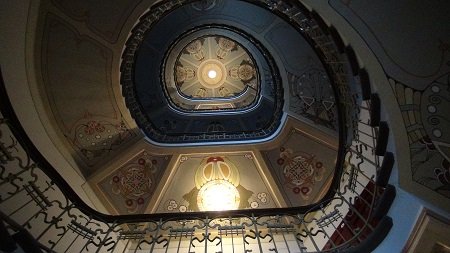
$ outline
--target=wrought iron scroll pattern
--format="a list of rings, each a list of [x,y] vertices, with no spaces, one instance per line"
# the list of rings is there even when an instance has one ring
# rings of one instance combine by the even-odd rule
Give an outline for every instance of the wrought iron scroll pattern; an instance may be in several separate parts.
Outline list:
[[[142,250],[150,252],[173,252],[180,250],[191,252],[207,251],[214,252],[229,252],[230,247],[242,252],[301,252],[332,251],[348,248],[359,244],[376,228],[371,214],[383,189],[374,185],[377,170],[383,160],[374,153],[374,141],[377,137],[377,129],[369,126],[369,102],[362,103],[357,137],[347,151],[345,158],[345,167],[341,179],[341,184],[336,193],[328,202],[309,207],[309,210],[293,209],[279,209],[263,210],[256,214],[253,210],[226,213],[187,213],[183,216],[178,214],[137,216],[102,216],[71,200],[62,189],[68,185],[50,177],[49,169],[32,160],[10,129],[17,127],[8,119],[3,118],[0,125],[1,137],[0,143],[2,158],[1,162],[0,187],[2,220],[7,223],[10,233],[15,233],[23,229],[27,230],[38,240],[42,247],[57,252],[73,251],[90,252],[121,252],[126,249],[138,252]],[[349,238],[347,235],[339,235],[339,226],[354,227],[354,218],[361,223]],[[338,237],[346,238],[344,242],[336,243],[336,232]],[[359,201],[368,211],[359,208]],[[324,241],[331,245],[326,248]]]
[[[384,159],[375,152],[378,137],[378,126],[372,126],[370,120],[371,102],[358,100],[359,93],[349,88],[350,84],[346,61],[337,51],[327,55],[329,36],[317,32],[315,22],[304,15],[300,6],[281,1],[258,1],[267,8],[284,15],[310,35],[323,52],[327,63],[335,71],[333,76],[339,92],[344,97],[339,106],[344,108],[343,117],[351,135],[345,140],[344,161],[339,185],[333,195],[321,203],[308,207],[193,213],[114,216],[102,214],[84,204],[57,172],[42,156],[27,138],[7,99],[6,91],[1,86],[0,149],[0,218],[11,234],[27,231],[37,240],[40,248],[49,252],[142,252],[247,252],[332,252],[341,251],[362,245],[368,237],[376,233],[379,220],[374,217],[374,211],[385,188],[376,184],[377,174]],[[178,4],[184,4],[190,1],[166,1],[147,16],[156,20],[163,13]]]
[[[353,82],[349,67],[348,60],[341,54],[332,38],[324,32],[323,28],[313,19],[308,16],[311,13],[307,10],[296,1],[266,0],[262,1],[248,0],[246,1],[262,7],[275,13],[285,19],[299,31],[311,44],[316,51],[320,56],[335,87],[335,97],[338,98],[339,106],[343,111],[339,115],[344,121],[345,126],[354,132],[357,126],[358,108],[353,105],[359,102],[358,93]],[[272,133],[277,126],[276,122],[272,122],[268,129],[257,132],[246,132],[192,135],[183,135],[177,136],[165,134],[156,129],[153,125],[140,110],[139,103],[135,98],[133,80],[133,69],[136,51],[143,42],[145,32],[156,22],[166,14],[181,5],[189,4],[196,1],[188,0],[175,0],[171,1],[166,1],[158,5],[141,17],[139,24],[132,32],[127,42],[127,46],[122,54],[121,75],[122,92],[125,98],[133,98],[135,99],[126,99],[127,107],[134,113],[134,117],[137,122],[141,122],[144,127],[144,132],[150,137],[155,140],[162,140],[170,142],[180,142],[222,140],[233,140],[254,139],[263,136],[267,136],[268,132]],[[276,97],[276,101],[282,101],[282,86],[278,85]],[[283,105],[279,102],[277,104],[276,114],[274,118],[279,119],[282,111],[277,109]],[[278,81],[279,77],[272,77]],[[257,40],[251,42],[257,44]],[[348,140],[353,136],[349,135]]]

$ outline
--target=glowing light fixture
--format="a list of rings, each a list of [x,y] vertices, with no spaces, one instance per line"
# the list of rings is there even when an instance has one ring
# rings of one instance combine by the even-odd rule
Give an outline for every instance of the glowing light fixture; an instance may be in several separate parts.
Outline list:
[[[239,207],[240,199],[239,193],[234,185],[229,182],[225,180],[214,180],[209,182],[202,186],[199,192],[197,201],[199,206],[200,210],[205,211],[213,211],[234,210]]]
[[[208,77],[212,79],[213,79],[217,76],[217,72],[215,70],[212,70],[208,71]]]

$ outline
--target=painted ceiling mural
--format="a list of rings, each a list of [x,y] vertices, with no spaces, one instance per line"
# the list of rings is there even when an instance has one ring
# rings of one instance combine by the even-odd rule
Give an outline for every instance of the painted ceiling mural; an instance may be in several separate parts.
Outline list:
[[[118,214],[143,213],[150,209],[149,204],[154,203],[159,181],[170,168],[171,155],[152,154],[153,146],[137,154],[131,151],[142,137],[121,98],[114,61],[122,54],[121,30],[127,26],[126,19],[132,20],[146,1],[114,2],[107,6],[93,4],[84,0],[74,3],[64,0],[47,0],[42,6],[42,41],[37,46],[41,52],[42,93],[55,120],[60,135],[78,166],[107,208]],[[268,101],[275,100],[276,95],[270,67],[261,60],[259,49],[239,34],[215,32],[200,32],[192,37],[181,38],[172,62],[166,71],[171,73],[175,90],[185,98],[224,102],[220,104],[204,103],[199,105],[198,110],[246,108],[256,103],[264,95]],[[232,150],[227,148],[223,153],[183,155],[176,163],[176,172],[172,182],[178,186],[168,189],[158,207],[157,212],[179,212],[215,209],[214,192],[228,192],[227,199],[222,198],[231,209],[276,207],[277,202],[263,178],[260,166],[253,152],[226,153]],[[328,84],[319,66],[320,60],[314,58],[314,52],[307,44],[303,45],[303,37],[292,38],[294,45],[300,44],[299,50],[292,50],[291,46],[284,47],[286,59],[281,60],[289,67],[286,71],[297,74],[290,76],[292,89],[301,101],[306,101],[301,116],[328,127],[333,124],[334,102],[328,97],[329,91],[312,90],[314,81]],[[283,158],[284,164],[275,164],[273,168],[288,166],[290,182],[287,191],[311,200],[315,190],[328,177],[326,165],[321,166],[322,161],[310,153],[301,153],[287,143],[284,151],[277,150],[277,159]],[[287,27],[273,17],[269,16],[255,23],[249,18],[248,26],[260,35],[259,39],[271,41],[274,45],[283,44]],[[213,120],[204,126],[196,127],[197,122],[192,122],[192,128],[214,133],[226,130],[231,124],[244,127],[247,121],[231,120],[225,123]],[[160,127],[169,129],[189,125],[182,121],[168,118]],[[249,122],[259,128],[264,127],[267,121],[265,114],[253,115]],[[298,165],[305,168],[300,176],[297,170]],[[311,70],[302,75],[304,69]],[[103,19],[108,12],[108,20]],[[166,153],[174,154],[173,150]]]
[[[103,162],[114,159],[125,148],[141,137],[129,117],[114,97],[113,86],[118,84],[112,72],[115,58],[122,53],[120,36],[133,12],[139,13],[138,7],[154,1],[124,1],[114,0],[108,4],[93,4],[89,1],[47,0],[42,3],[42,41],[40,45],[42,84],[42,91],[63,138],[86,178],[90,177]],[[406,151],[410,166],[403,166],[399,176],[401,185],[419,195],[424,190],[436,193],[445,200],[450,199],[450,138],[447,132],[450,127],[450,39],[448,29],[448,16],[445,8],[438,8],[442,1],[432,0],[420,6],[421,12],[437,14],[421,21],[426,29],[418,29],[408,23],[418,4],[405,5],[404,1],[328,0],[329,6],[342,16],[363,38],[381,65],[403,118],[404,128],[407,134]],[[169,189],[159,207],[160,212],[179,212],[204,209],[209,200],[208,193],[210,189],[222,189],[230,193],[230,205],[238,203],[238,208],[274,207],[274,201],[259,173],[257,162],[251,152],[185,155],[178,160],[174,182],[186,182],[178,187]],[[297,129],[293,129],[287,138],[278,147],[262,151],[265,161],[290,205],[301,205],[313,201],[332,176],[336,150],[310,138]],[[316,60],[311,61],[301,53],[308,50],[293,51],[287,46],[280,46],[286,58],[280,59],[285,62],[290,94],[286,99],[288,113],[298,119],[305,120],[334,131],[338,129],[336,102],[325,71],[318,67]],[[212,38],[191,41],[179,58],[178,64],[170,69],[180,90],[186,89],[187,96],[203,98],[227,98],[242,91],[242,87],[252,87],[258,78],[254,63],[245,54],[237,58],[225,72],[228,78],[239,83],[238,89],[229,84],[214,89],[200,85],[191,91],[185,88],[198,78],[198,64],[188,63],[213,58],[221,61],[233,58],[246,50],[223,37]],[[121,213],[139,213],[144,211],[156,187],[156,178],[160,178],[171,157],[142,152],[125,164],[111,169],[112,173],[98,183],[106,199]],[[248,26],[273,44],[283,45],[289,39],[279,35],[283,29],[268,18],[260,23]],[[213,7],[223,1],[205,1],[194,8],[199,11]],[[218,122],[211,122],[207,128],[208,132],[222,131],[225,127]],[[186,123],[168,119],[163,127],[172,128]],[[407,43],[400,43],[397,36],[400,31]],[[260,68],[262,81],[268,71]],[[426,192],[421,195],[426,199],[435,198]],[[202,109],[210,109],[219,105],[207,104]],[[231,108],[235,105],[225,103],[219,106]],[[254,172],[250,178],[248,171]],[[397,26],[390,26],[395,21]]]
[[[409,155],[406,159],[408,164],[400,168],[399,183],[405,189],[449,211],[450,187],[450,137],[448,129],[450,129],[450,37],[448,7],[448,2],[433,0],[427,1],[426,5],[416,2],[407,4],[403,1],[390,2],[329,0],[330,6],[350,23],[353,28],[364,38],[369,48],[383,67],[383,71],[391,86],[390,92],[394,94],[404,125],[407,135],[404,145],[400,144],[398,159],[403,155],[407,156],[407,152],[401,152],[403,147],[409,149]],[[427,18],[421,19],[421,26],[428,29],[420,29],[411,25],[410,20],[415,19],[418,13],[432,13]],[[398,40],[398,33],[402,33],[402,40]],[[383,19],[376,18],[383,14]],[[391,27],[392,22],[397,25]]]
[[[426,187],[431,189],[444,196],[450,199],[450,137],[445,129],[450,129],[450,102],[448,99],[450,96],[450,72],[434,81],[422,90],[416,90],[391,78],[391,84],[402,112],[403,118],[408,135],[409,147],[411,153],[412,179],[416,182]]]
[[[68,138],[74,146],[81,154],[91,167],[96,164],[97,160],[103,156],[107,155],[111,151],[116,148],[135,135],[127,126],[123,120],[110,119],[92,115],[87,112],[83,117],[79,119],[69,131]]]
[[[247,84],[256,89],[256,71],[255,66],[249,54],[236,42],[228,38],[221,36],[211,36],[197,39],[186,46],[179,56],[176,62],[175,75],[175,82],[178,89],[182,95],[201,98],[228,98],[238,95],[243,92]],[[199,85],[200,84],[203,92],[199,92]]]
[[[118,214],[137,213],[145,213],[146,210],[158,184],[170,160],[171,156],[163,155],[154,155],[144,150],[120,167],[97,183],[97,186],[101,191],[106,200],[115,210]]]
[[[116,153],[120,146],[129,144],[137,135],[132,129],[129,123],[125,121],[113,95],[110,67],[112,63],[113,53],[109,48],[88,36],[80,35],[78,28],[61,18],[53,14],[47,14],[45,22],[45,30],[42,45],[43,55],[42,74],[45,84],[45,91],[50,108],[61,133],[66,139],[69,150],[75,158],[84,176],[88,177],[94,172],[96,167]]]
[[[166,90],[174,105],[182,109],[191,110],[207,110],[244,108],[255,102],[260,88],[257,67],[249,51],[235,40],[223,35],[203,35],[201,29],[198,33],[190,34],[186,37],[175,43],[174,48],[170,52],[165,66]]]
[[[275,148],[261,152],[262,153],[271,171],[289,206],[302,206],[317,202],[327,191],[334,174],[334,169],[337,153],[336,149],[327,146],[319,140],[311,138],[299,130],[292,128],[285,141]]]
[[[180,156],[175,166],[176,172],[171,182],[176,182],[177,187],[170,187],[164,195],[158,209],[158,212],[178,212],[214,210],[260,208],[265,208],[276,207],[272,197],[262,177],[259,166],[252,152],[240,152],[238,153],[191,154]]]

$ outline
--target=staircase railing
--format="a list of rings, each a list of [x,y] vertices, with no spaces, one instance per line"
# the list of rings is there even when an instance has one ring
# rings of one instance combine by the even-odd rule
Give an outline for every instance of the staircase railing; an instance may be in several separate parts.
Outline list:
[[[395,189],[388,182],[394,159],[392,154],[386,151],[389,128],[385,122],[380,121],[380,100],[377,95],[371,93],[368,75],[358,64],[350,47],[345,47],[334,28],[326,26],[317,14],[304,9],[301,5],[284,1],[257,2],[286,18],[301,31],[309,34],[312,43],[322,58],[336,86],[336,93],[339,97],[341,128],[341,140],[339,181],[322,202],[307,207],[240,210],[217,212],[172,213],[112,216],[101,213],[86,205],[32,143],[17,118],[8,97],[2,77],[0,88],[0,250],[11,253],[18,245],[26,252],[337,252],[370,252],[384,239],[392,225],[392,219],[386,215],[395,196]]]

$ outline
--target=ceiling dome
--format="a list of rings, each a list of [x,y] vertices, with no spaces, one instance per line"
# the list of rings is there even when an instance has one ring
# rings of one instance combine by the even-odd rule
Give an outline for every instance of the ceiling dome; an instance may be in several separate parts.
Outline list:
[[[255,106],[260,98],[260,74],[252,52],[241,45],[250,43],[246,38],[229,30],[208,26],[198,28],[185,34],[180,40],[175,41],[169,50],[163,65],[164,78],[163,82],[164,90],[172,107],[178,110],[186,112],[205,111],[241,111]],[[261,55],[254,52],[257,57]]]
[[[319,56],[311,45],[310,35],[299,30],[273,12],[261,6],[243,1],[205,1],[178,5],[164,4],[155,6],[142,16],[133,29],[124,49],[121,70],[121,82],[126,103],[137,124],[151,142],[162,144],[197,144],[217,142],[224,143],[233,143],[245,141],[260,142],[274,138],[280,131],[286,118],[292,111],[299,116],[310,115],[314,122],[323,122],[337,131],[337,116],[334,93],[327,70],[323,65]],[[292,100],[291,107],[298,101],[302,104],[307,104],[306,108],[288,108],[285,104],[286,99]],[[285,95],[285,89],[295,90],[290,98]],[[320,88],[314,86],[316,81],[310,78],[317,79],[322,83]],[[274,33],[266,33],[272,27],[276,28]],[[314,72],[317,76],[309,75]]]

